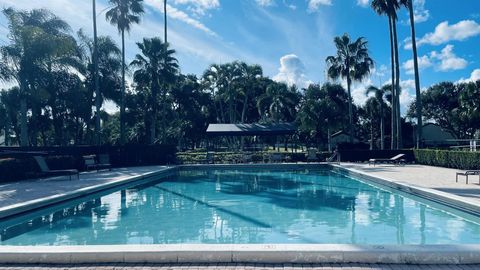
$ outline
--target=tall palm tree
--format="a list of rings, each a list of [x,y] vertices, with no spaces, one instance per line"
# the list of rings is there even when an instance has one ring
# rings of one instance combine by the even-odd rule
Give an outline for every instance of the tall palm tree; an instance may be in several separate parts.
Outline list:
[[[380,127],[381,146],[381,150],[384,150],[384,113],[385,105],[384,98],[387,91],[390,91],[386,87],[378,88],[374,86],[371,86],[367,88],[366,93],[367,96],[373,93],[375,98],[377,101],[379,107]]]
[[[259,78],[263,76],[263,71],[260,65],[249,65],[243,62],[242,61],[239,65],[240,70],[242,79],[243,82],[241,86],[242,90],[244,96],[243,105],[241,116],[241,123],[245,123],[246,113],[249,99],[252,95],[253,88],[255,87],[256,82]]]
[[[257,99],[257,106],[260,115],[267,115],[270,120],[276,123],[292,118],[295,113],[294,111],[297,104],[297,100],[296,93],[290,89],[289,89],[287,85],[283,83],[272,82],[267,88],[265,93]]]
[[[98,72],[98,41],[97,37],[96,6],[96,0],[92,0],[92,4],[93,32],[94,36],[93,49],[93,54],[94,78],[95,102],[95,141],[98,146],[101,142],[100,129],[100,109],[101,105],[100,100],[99,79]]]
[[[164,0],[164,37],[165,43],[168,43],[167,34],[167,0]]]
[[[60,56],[62,52],[70,51],[73,44],[67,33],[71,30],[67,23],[48,11],[43,9],[35,9],[31,11],[18,11],[12,8],[7,8],[2,10],[8,22],[10,44],[5,45],[0,48],[1,59],[0,76],[7,81],[16,81],[20,90],[20,146],[27,146],[29,143],[28,136],[27,113],[27,99],[30,95],[37,80],[39,79],[41,71],[44,67],[45,59],[49,59],[56,55]],[[59,43],[66,46],[62,48]]]
[[[347,80],[347,88],[349,103],[349,135],[350,141],[352,144],[354,133],[353,114],[352,110],[353,102],[351,94],[351,84],[355,81],[362,81],[365,77],[369,75],[371,68],[373,68],[374,64],[368,53],[367,42],[363,37],[358,38],[356,41],[352,42],[348,34],[345,33],[342,37],[335,37],[334,42],[337,49],[337,55],[333,56],[328,56],[326,59],[328,69],[327,73],[329,78],[336,80],[340,78]]]
[[[134,72],[134,79],[136,83],[146,85],[150,90],[151,94],[150,105],[152,110],[151,114],[150,133],[150,143],[155,143],[156,139],[156,129],[157,113],[158,95],[163,87],[162,100],[163,111],[162,116],[162,123],[164,124],[164,120],[166,89],[168,89],[168,85],[172,84],[179,72],[178,60],[173,55],[175,54],[175,50],[169,48],[169,43],[163,43],[160,38],[144,38],[142,43],[137,43],[141,53],[136,55],[135,58],[130,65],[139,69]],[[165,126],[162,125],[162,130],[165,130]],[[162,134],[162,140],[164,137]]]
[[[420,87],[420,83],[418,63],[418,58],[416,40],[414,12],[413,9],[413,0],[400,0],[400,3],[404,6],[409,10],[410,23],[411,29],[411,34],[413,55],[414,67],[415,78],[416,100],[416,107],[417,129],[417,142],[416,147],[420,149],[420,143],[422,139],[422,125],[423,127],[422,118],[422,105]]]
[[[122,94],[120,108],[120,144],[125,144],[125,93],[126,92],[125,87],[125,31],[129,32],[132,24],[140,22],[140,16],[144,13],[144,9],[142,4],[143,0],[109,0],[109,3],[113,5],[111,9],[106,12],[106,19],[113,25],[117,26],[118,31],[121,35],[122,45],[122,81],[121,86]]]
[[[401,125],[399,101],[400,75],[400,69],[398,55],[398,46],[396,29],[397,11],[400,7],[398,0],[373,0],[371,4],[372,7],[375,12],[380,15],[385,15],[388,17],[390,38],[391,54],[391,70],[392,84],[391,82],[392,90],[391,89],[392,96],[392,116],[391,149],[401,147]]]

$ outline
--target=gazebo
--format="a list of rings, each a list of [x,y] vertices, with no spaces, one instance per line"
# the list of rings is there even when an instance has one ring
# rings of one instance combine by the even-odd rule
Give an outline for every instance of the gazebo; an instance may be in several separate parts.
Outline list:
[[[297,127],[292,123],[278,123],[264,124],[254,123],[252,124],[209,124],[206,133],[209,138],[228,137],[241,137],[274,136],[293,136],[297,131]]]

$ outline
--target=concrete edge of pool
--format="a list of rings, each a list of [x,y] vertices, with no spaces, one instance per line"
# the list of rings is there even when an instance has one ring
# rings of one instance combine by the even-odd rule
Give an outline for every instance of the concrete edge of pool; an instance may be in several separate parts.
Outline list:
[[[66,246],[0,246],[0,263],[39,263],[56,264],[79,263],[221,263],[378,263],[401,264],[480,264],[480,245],[361,245],[339,244],[185,244],[171,244],[169,245],[104,245]],[[155,177],[168,173],[178,168],[190,169],[195,168],[222,168],[227,169],[240,167],[245,168],[305,168],[329,165],[324,163],[314,164],[280,164],[214,165],[187,165],[173,166],[165,169],[86,188],[0,209],[0,218],[32,210],[119,186],[144,179]],[[464,201],[458,196],[436,191],[432,189],[410,186],[397,181],[375,177],[366,173],[330,164],[333,168],[339,168],[354,176],[366,177],[370,181],[395,188],[415,195],[458,208],[480,213],[480,207]]]
[[[320,244],[316,245],[302,244],[236,244],[232,245],[218,244],[172,244],[170,245],[138,245],[84,246],[53,246],[49,247],[35,246],[6,246],[0,247],[0,263],[44,263],[48,264],[95,263],[357,263],[414,264],[480,264],[480,245],[442,245],[420,246],[415,245],[395,246],[378,246],[334,244]]]

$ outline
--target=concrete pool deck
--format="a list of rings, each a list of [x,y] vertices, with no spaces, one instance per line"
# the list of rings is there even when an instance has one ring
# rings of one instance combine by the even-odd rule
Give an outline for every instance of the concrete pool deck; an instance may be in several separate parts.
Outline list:
[[[346,263],[417,264],[480,264],[480,245],[434,245],[430,246],[408,245],[397,246],[339,245],[294,245],[286,244],[234,245],[198,245],[184,244],[182,245],[149,245],[135,246],[129,245],[107,246],[17,246],[0,246],[0,263],[39,263],[52,264],[103,263],[223,263],[232,264],[249,262],[258,263],[338,263],[342,265]],[[80,180],[52,179],[29,181],[0,185],[0,215],[8,216],[8,209],[26,210],[34,204],[44,201],[50,204],[67,199],[69,196],[78,197],[142,179],[149,179],[176,168],[161,166],[127,168],[81,174]],[[477,185],[455,183],[455,170],[415,165],[397,167],[385,165],[374,167],[361,164],[341,164],[341,167],[382,178],[387,178],[399,182],[411,176],[423,183],[425,189],[443,188],[454,189],[458,185],[464,190],[463,194],[472,194],[463,198],[476,200]],[[279,165],[287,167],[314,168],[321,164],[297,164]],[[278,168],[279,164],[268,164],[254,165],[250,164],[243,167]],[[433,178],[443,176],[442,181],[422,181],[426,177]],[[237,165],[213,165],[217,168],[230,168]],[[195,167],[199,168],[212,167],[207,164],[197,166],[184,166],[188,168]]]

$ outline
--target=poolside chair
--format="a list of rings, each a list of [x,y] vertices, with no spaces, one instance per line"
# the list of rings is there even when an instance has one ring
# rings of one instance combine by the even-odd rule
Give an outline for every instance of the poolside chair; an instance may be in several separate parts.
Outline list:
[[[102,154],[103,155],[99,155],[99,162],[96,161],[96,157],[95,155],[83,156],[86,169],[87,169],[88,172],[90,169],[94,169],[98,171],[101,169],[107,169],[111,172],[111,167],[110,160],[108,155]]]
[[[314,162],[318,160],[317,155],[317,149],[313,148],[309,148],[307,151],[307,162]]]
[[[402,158],[406,155],[404,154],[399,154],[389,159],[378,158],[376,159],[369,159],[369,165],[373,165],[374,166],[378,163],[391,163],[397,165],[405,165],[406,161]]]
[[[469,171],[461,172],[457,172],[456,175],[456,181],[458,184],[458,176],[465,176],[466,178],[466,184],[468,184],[468,178],[469,176],[473,176],[478,175],[479,177],[479,185],[480,183],[480,170],[467,170]]]
[[[78,180],[79,178],[79,174],[78,170],[74,169],[64,170],[50,170],[43,156],[34,156],[34,158],[38,165],[41,171],[40,174],[44,176],[60,176],[67,175],[71,178],[69,179],[72,180],[72,175],[76,175]]]

